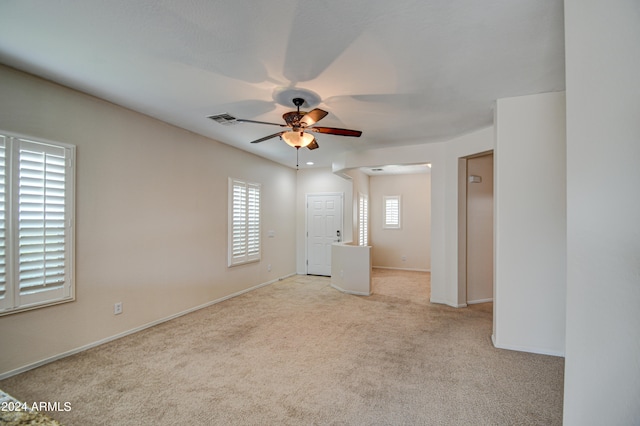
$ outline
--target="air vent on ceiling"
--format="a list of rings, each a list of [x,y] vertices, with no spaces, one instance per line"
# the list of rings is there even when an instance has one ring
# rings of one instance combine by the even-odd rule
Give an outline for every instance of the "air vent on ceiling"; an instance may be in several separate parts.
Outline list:
[[[223,113],[225,114],[220,114],[207,117],[221,124],[226,125],[231,125],[235,123],[236,123],[236,118],[227,113]]]
[[[385,169],[379,168],[372,168],[371,170],[375,172],[383,171]]]

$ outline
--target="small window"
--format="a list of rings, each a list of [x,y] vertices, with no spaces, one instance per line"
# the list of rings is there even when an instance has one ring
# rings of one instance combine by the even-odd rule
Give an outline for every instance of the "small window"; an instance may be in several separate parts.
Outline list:
[[[359,221],[359,246],[368,246],[368,196],[364,194],[359,194],[359,211],[358,215]]]
[[[260,184],[245,182],[237,179],[229,178],[229,209],[228,262],[228,266],[232,266],[260,260],[261,252],[260,225]]]
[[[384,213],[383,228],[388,229],[400,229],[401,225],[401,198],[398,194],[398,196],[384,196]]]
[[[12,313],[42,306],[74,300],[73,262],[74,258],[73,215],[74,207],[74,169],[75,147],[56,143],[37,141],[6,135],[0,135],[0,314]]]

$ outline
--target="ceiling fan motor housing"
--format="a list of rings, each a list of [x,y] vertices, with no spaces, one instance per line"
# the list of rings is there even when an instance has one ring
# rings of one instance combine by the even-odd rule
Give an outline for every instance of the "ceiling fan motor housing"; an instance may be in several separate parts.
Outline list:
[[[292,99],[293,104],[297,107],[297,111],[291,111],[283,114],[283,118],[288,126],[292,127],[293,131],[299,131],[306,127],[306,123],[301,123],[302,118],[308,113],[305,111],[300,111],[300,106],[304,105],[305,99],[298,97]]]
[[[295,130],[305,126],[299,121],[306,115],[306,111],[293,111],[283,114],[283,118],[287,124],[287,125],[291,127]]]

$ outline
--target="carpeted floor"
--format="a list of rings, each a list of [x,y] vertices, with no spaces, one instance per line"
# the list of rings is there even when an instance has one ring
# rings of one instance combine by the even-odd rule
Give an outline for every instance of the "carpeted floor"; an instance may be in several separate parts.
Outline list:
[[[564,359],[497,349],[491,345],[492,309],[491,303],[459,309],[429,303],[429,273],[374,270],[373,295],[366,297],[343,294],[330,287],[329,277],[296,276],[118,340],[1,381],[0,388],[23,401],[70,401],[72,410],[50,414],[65,425],[166,425],[187,424],[210,425],[289,425],[470,425],[561,425]]]

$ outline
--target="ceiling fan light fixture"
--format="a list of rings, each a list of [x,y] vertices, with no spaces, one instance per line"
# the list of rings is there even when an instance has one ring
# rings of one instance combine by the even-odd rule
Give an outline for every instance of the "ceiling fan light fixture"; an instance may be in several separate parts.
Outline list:
[[[281,137],[287,144],[295,148],[301,148],[306,147],[314,141],[314,136],[308,133],[296,131],[290,131],[282,134]]]

